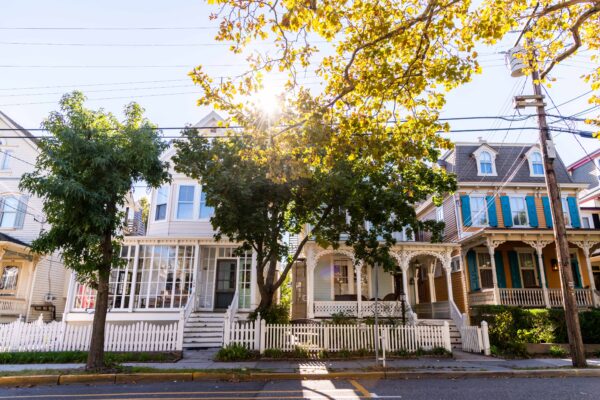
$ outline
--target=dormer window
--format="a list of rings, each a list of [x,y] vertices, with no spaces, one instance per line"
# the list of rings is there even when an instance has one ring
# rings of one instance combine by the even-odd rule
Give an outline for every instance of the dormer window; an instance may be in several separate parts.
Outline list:
[[[496,176],[497,174],[495,162],[496,160],[497,152],[493,148],[486,144],[484,144],[472,153],[473,156],[475,157],[477,166],[478,176]]]
[[[480,154],[480,158],[479,162],[480,166],[480,170],[481,174],[486,175],[491,175],[493,171],[492,168],[492,158],[489,152],[485,151]]]
[[[543,176],[544,174],[544,170],[541,153],[537,151],[534,152],[530,154],[530,167],[531,175],[534,176]]]

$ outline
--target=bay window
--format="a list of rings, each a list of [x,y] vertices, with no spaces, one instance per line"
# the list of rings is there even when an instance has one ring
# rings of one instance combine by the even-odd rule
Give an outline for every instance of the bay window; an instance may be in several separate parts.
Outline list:
[[[177,219],[193,219],[193,209],[194,199],[195,187],[191,185],[180,185],[179,188],[178,202],[177,209]]]

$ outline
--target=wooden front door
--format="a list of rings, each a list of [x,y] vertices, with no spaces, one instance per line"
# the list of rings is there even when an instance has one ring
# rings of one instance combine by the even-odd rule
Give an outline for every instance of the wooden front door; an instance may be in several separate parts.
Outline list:
[[[307,289],[306,284],[307,280],[306,273],[306,265],[303,263],[296,263],[293,268],[292,281],[293,306],[292,307],[292,320],[305,319],[307,318]]]
[[[226,309],[231,303],[235,294],[236,282],[236,272],[237,260],[218,260],[217,263],[216,277],[215,294],[215,309]]]

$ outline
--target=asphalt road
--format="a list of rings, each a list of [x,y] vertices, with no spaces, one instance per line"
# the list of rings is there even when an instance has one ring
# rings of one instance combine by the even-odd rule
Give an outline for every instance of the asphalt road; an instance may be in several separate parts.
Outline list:
[[[470,378],[458,380],[435,379],[431,380],[339,380],[301,381],[295,380],[260,382],[166,382],[145,384],[44,386],[27,388],[0,389],[0,399],[50,399],[122,400],[127,399],[203,399],[207,400],[240,399],[324,399],[339,400],[373,398],[418,400],[451,399],[469,400],[524,399],[530,400],[535,399],[551,400],[556,399],[600,399],[600,378],[564,378],[542,379],[535,378],[485,379]]]

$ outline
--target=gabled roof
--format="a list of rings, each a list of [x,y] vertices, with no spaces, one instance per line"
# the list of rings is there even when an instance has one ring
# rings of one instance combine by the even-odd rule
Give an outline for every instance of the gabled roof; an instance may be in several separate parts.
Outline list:
[[[19,131],[24,134],[24,135],[35,143],[37,140],[30,132],[21,126],[7,115],[4,112],[0,111],[0,118],[4,119],[7,124],[12,126],[11,127],[15,129],[13,130]]]
[[[598,149],[593,152],[588,154],[587,154],[583,157],[569,165],[567,168],[569,172],[573,171],[575,169],[580,167],[588,162],[593,161],[595,158],[600,157],[600,149]]]
[[[486,145],[493,149],[497,154],[495,159],[497,176],[478,176],[477,161],[473,154],[478,149],[482,146],[482,143],[472,142],[474,143],[456,143],[454,150],[451,150],[453,157],[449,154],[442,157],[449,169],[454,172],[457,176],[458,183],[465,182],[480,182],[485,183],[506,182],[517,166],[519,166],[511,182],[516,183],[538,183],[542,184],[546,181],[544,177],[531,176],[529,169],[529,164],[526,160],[521,163],[531,148],[538,145],[531,143],[525,144],[501,144],[487,143]],[[558,182],[565,184],[574,183],[558,154],[554,164]]]

